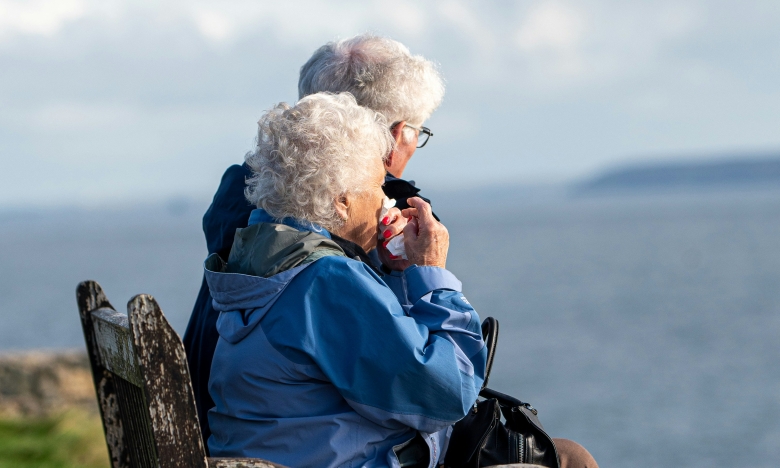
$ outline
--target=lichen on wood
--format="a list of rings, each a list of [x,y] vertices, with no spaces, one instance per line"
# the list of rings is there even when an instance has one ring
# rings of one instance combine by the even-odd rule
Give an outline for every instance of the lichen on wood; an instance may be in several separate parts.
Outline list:
[[[91,281],[80,284],[77,293],[79,308],[108,446],[114,468],[135,467],[177,468],[181,467],[204,468],[284,468],[279,465],[259,459],[206,459],[184,348],[180,338],[169,324],[156,301],[149,295],[136,295],[128,304],[128,315],[119,314],[111,306],[97,283]]]
[[[77,300],[81,322],[88,354],[90,358],[90,365],[100,410],[110,458],[113,468],[130,468],[130,461],[127,442],[122,425],[122,416],[116,403],[116,396],[113,381],[113,374],[105,370],[101,363],[100,350],[96,343],[92,318],[92,312],[99,309],[105,309],[114,310],[99,284],[93,281],[86,281],[79,284],[77,288]]]
[[[136,356],[142,377],[155,437],[155,442],[161,468],[181,466],[206,467],[205,450],[203,445],[187,363],[182,342],[165,318],[158,304],[150,295],[137,295],[128,304],[128,313]]]
[[[208,458],[208,468],[284,468],[283,466],[270,462],[258,459],[244,458]]]
[[[126,446],[124,430],[121,414],[115,390],[113,387],[113,376],[105,370],[98,387],[98,400],[103,418],[104,431],[111,460],[112,468],[122,468],[131,466],[129,452]]]
[[[95,341],[99,351],[101,362],[104,368],[139,387],[143,385],[134,353],[132,338],[128,323],[127,316],[107,308],[97,309],[92,314],[92,322],[94,331]]]

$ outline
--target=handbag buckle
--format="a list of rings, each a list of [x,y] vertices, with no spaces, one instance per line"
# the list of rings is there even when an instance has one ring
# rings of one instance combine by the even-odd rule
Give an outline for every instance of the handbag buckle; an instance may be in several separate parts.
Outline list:
[[[521,406],[513,407],[512,406],[511,411],[515,412],[519,412],[520,407],[524,407],[533,413],[535,416],[538,415],[538,411],[529,403],[521,402]]]
[[[529,410],[536,416],[538,413],[538,412],[532,405],[528,403],[524,403],[523,406],[524,406]]]

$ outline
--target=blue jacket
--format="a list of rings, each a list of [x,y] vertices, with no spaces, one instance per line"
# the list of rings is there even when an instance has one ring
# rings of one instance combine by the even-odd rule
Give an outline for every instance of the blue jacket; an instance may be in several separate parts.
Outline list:
[[[484,376],[486,354],[478,315],[460,292],[461,284],[449,271],[440,268],[411,266],[404,272],[407,288],[408,311],[378,275],[367,264],[339,255],[325,256],[266,277],[227,272],[234,256],[226,263],[214,254],[207,259],[205,273],[215,309],[221,312],[217,324],[219,338],[213,358],[209,388],[215,407],[208,413],[212,434],[208,441],[211,456],[258,457],[293,467],[316,466],[399,466],[392,448],[413,438],[418,430],[428,444],[431,467],[443,459],[450,426],[465,416],[477,398]],[[243,248],[246,255],[264,255],[263,246],[280,242],[238,242],[242,232],[238,230],[234,250]],[[297,229],[271,224],[283,234],[307,228],[281,220]]]
[[[208,392],[208,384],[213,354],[218,338],[216,323],[219,312],[213,308],[211,295],[205,277],[204,278],[183,338],[204,442],[211,435],[206,414],[214,404]],[[247,227],[250,214],[255,207],[246,200],[244,193],[247,178],[251,176],[251,171],[247,165],[231,165],[225,172],[211,205],[204,216],[202,225],[206,240],[209,254],[217,254],[226,261],[232,246],[236,229]],[[397,199],[399,206],[403,206],[408,196],[419,196],[419,190],[411,183],[388,175],[384,189],[388,197]],[[403,277],[394,272],[385,275],[385,281],[402,296],[405,287]],[[379,264],[377,257],[373,263]]]

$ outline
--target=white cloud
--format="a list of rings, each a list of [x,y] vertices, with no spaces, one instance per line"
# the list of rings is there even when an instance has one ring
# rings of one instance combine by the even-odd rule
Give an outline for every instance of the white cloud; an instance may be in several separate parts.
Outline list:
[[[569,2],[550,0],[533,3],[521,11],[519,23],[514,32],[514,53],[524,66],[523,85],[530,93],[555,94],[561,91],[574,92],[589,87],[614,86],[657,71],[660,66],[668,73],[674,73],[673,67],[679,66],[669,61],[669,51],[689,41],[706,17],[706,12],[696,0],[674,2],[662,1],[637,4],[615,1],[595,1]]]
[[[545,50],[566,51],[576,48],[583,38],[585,31],[585,20],[583,14],[568,5],[556,2],[545,2],[531,9],[516,34],[515,38],[518,48],[527,51]]]
[[[525,63],[524,88],[531,92],[556,92],[589,83],[594,71],[594,59],[588,56],[587,46],[592,37],[589,33],[588,19],[583,12],[567,4],[556,1],[538,2],[521,13],[520,24],[512,36],[515,54]]]
[[[364,0],[211,1],[195,0],[0,0],[0,152],[8,186],[0,194],[32,194],[20,176],[38,161],[57,162],[77,173],[103,159],[107,187],[135,184],[133,168],[188,167],[187,182],[217,179],[223,167],[238,160],[251,143],[258,114],[277,101],[295,99],[297,69],[323,42],[369,31],[393,37],[441,64],[447,83],[447,98],[430,123],[438,135],[414,163],[426,170],[415,176],[422,181],[443,170],[442,183],[524,174],[576,174],[617,156],[670,150],[780,144],[777,134],[780,75],[770,59],[780,53],[779,15],[763,3],[747,0],[737,6],[700,0],[649,0],[641,3],[618,0],[529,0],[521,2],[434,0],[429,2]],[[50,140],[58,142],[56,154],[51,149]]]
[[[199,32],[208,39],[218,42],[223,42],[231,38],[235,32],[235,28],[233,22],[223,14],[217,11],[204,9],[194,12],[194,21]]]
[[[199,31],[210,40],[222,41],[255,35],[260,30],[268,30],[288,42],[306,44],[314,38],[326,37],[330,38],[345,37],[369,30],[382,29],[409,37],[423,35],[431,24],[425,6],[406,0],[398,0],[391,3],[379,0],[371,1],[348,0],[336,3],[313,0],[299,0],[297,1],[273,2],[243,1],[223,2],[180,3],[179,7],[183,12],[193,10],[192,16]]]
[[[81,102],[63,101],[48,104],[39,109],[21,110],[16,116],[28,115],[28,122],[34,126],[48,132],[82,131],[106,128],[119,128],[132,122],[142,116],[138,110],[110,103],[100,104],[92,104]]]
[[[419,36],[423,34],[430,23],[430,18],[427,17],[425,9],[420,7],[419,3],[406,1],[382,2],[375,2],[375,10],[370,16],[376,18],[382,18],[390,26],[402,33],[411,36]]]
[[[664,5],[659,9],[658,16],[658,23],[660,32],[665,36],[669,38],[674,38],[687,35],[694,31],[700,24],[701,20],[705,14],[699,6],[691,3],[681,3],[676,2]]]
[[[83,17],[87,10],[85,1],[81,0],[0,0],[0,37],[18,34],[31,34],[49,36],[58,32],[65,23]]]
[[[487,53],[492,54],[496,45],[496,41],[495,32],[490,29],[485,23],[479,13],[478,8],[471,4],[455,0],[446,0],[438,3],[436,10],[439,16],[452,26],[456,28],[460,34],[464,35],[468,38],[469,42],[478,46],[478,49],[481,54]]]

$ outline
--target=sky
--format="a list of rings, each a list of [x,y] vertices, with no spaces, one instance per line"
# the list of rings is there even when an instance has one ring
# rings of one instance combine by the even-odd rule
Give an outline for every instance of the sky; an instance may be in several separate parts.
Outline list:
[[[296,101],[298,70],[316,48],[332,40],[370,31],[396,39],[438,64],[448,86],[444,102],[427,123],[436,136],[417,152],[404,175],[424,187],[447,189],[512,184],[543,184],[575,181],[616,165],[683,158],[694,159],[780,150],[780,1],[661,0],[497,1],[244,1],[0,0],[0,208],[70,205],[97,206],[185,197],[205,198],[213,194],[227,165],[241,162],[253,145],[258,117],[275,103]]]

